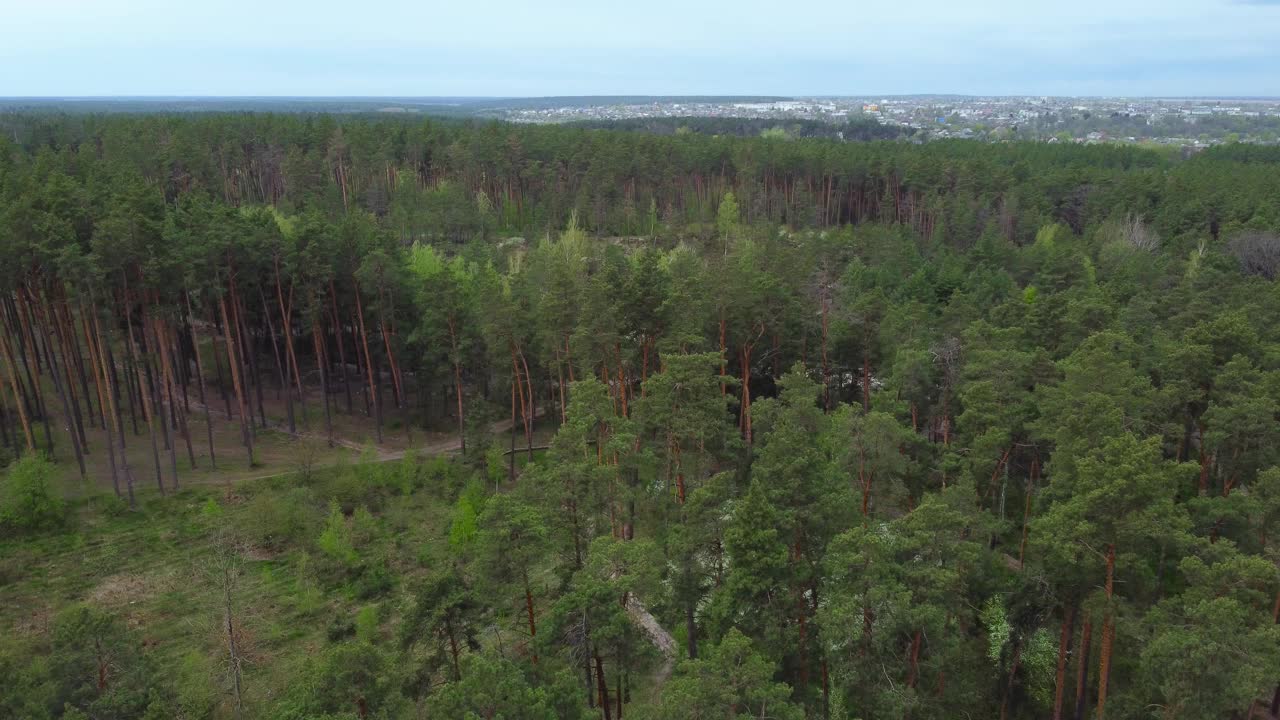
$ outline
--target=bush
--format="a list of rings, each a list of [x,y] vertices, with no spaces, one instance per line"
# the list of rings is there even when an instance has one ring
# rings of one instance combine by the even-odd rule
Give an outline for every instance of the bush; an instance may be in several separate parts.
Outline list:
[[[313,510],[313,496],[306,488],[295,488],[285,493],[265,492],[252,497],[241,512],[236,513],[236,523],[238,531],[246,540],[260,546],[275,548],[302,541],[313,534],[314,521]]]
[[[324,529],[318,539],[317,546],[324,555],[340,564],[344,568],[349,568],[358,562],[358,557],[351,539],[351,532],[338,504],[335,502],[330,505],[330,510]]]
[[[365,506],[359,506],[352,515],[350,527],[350,538],[352,546],[359,550],[365,549],[375,541],[381,535],[379,521]]]
[[[403,495],[410,495],[423,485],[423,476],[421,469],[422,460],[417,451],[413,449],[408,449],[400,461],[395,463],[391,473],[395,488]]]
[[[359,505],[366,505],[374,509],[381,509],[383,496],[383,476],[378,465],[368,465],[363,462],[352,467],[339,469],[326,480],[321,489],[322,497],[327,501],[337,503],[344,514],[352,514]]]
[[[495,442],[488,449],[485,455],[486,473],[489,482],[496,488],[509,477],[509,461],[501,445]]]
[[[449,458],[443,456],[435,456],[428,459],[422,464],[421,473],[425,478],[429,487],[439,495],[451,497],[453,492],[452,483],[452,475]]]
[[[355,635],[362,642],[371,643],[375,640],[379,624],[379,615],[377,605],[369,605],[363,607],[357,612],[355,620]]]
[[[224,514],[223,508],[213,497],[209,497],[200,507],[200,514],[201,518],[208,522],[213,523],[219,521]]]
[[[0,525],[18,532],[35,532],[62,527],[66,516],[65,505],[53,486],[55,468],[43,455],[31,454],[23,457],[11,466],[0,481]]]
[[[166,718],[175,716],[168,683],[151,657],[142,651],[142,640],[118,618],[86,605],[76,605],[64,610],[55,617],[50,637],[51,647],[49,658],[50,680],[56,684],[57,698],[91,718]],[[104,689],[99,679],[105,674],[109,681]]]
[[[97,510],[102,514],[109,517],[119,517],[128,512],[129,508],[127,503],[123,498],[113,494],[102,494],[97,501]]]
[[[350,587],[359,600],[369,600],[383,596],[390,592],[394,586],[395,577],[385,560],[380,558],[372,560],[364,565],[358,576]]]
[[[487,498],[485,489],[478,480],[472,479],[459,497],[453,512],[449,536],[450,544],[456,549],[466,548],[470,543],[478,529],[478,518],[484,507]]]
[[[356,626],[349,615],[343,611],[334,615],[331,619],[326,629],[326,636],[330,642],[339,642],[356,635]]]

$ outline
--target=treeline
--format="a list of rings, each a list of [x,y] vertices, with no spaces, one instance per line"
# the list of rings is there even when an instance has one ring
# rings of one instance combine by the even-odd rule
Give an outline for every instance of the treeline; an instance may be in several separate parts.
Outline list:
[[[1182,162],[1128,148],[964,144],[850,144],[439,123],[231,116],[199,118],[11,118],[0,158],[3,258],[3,442],[18,452],[49,446],[74,462],[111,462],[116,493],[128,498],[144,473],[167,491],[196,457],[188,417],[238,423],[246,463],[266,418],[263,396],[281,395],[291,431],[303,410],[331,436],[336,414],[415,424],[450,422],[465,441],[496,414],[511,418],[504,493],[465,498],[456,566],[420,599],[418,619],[440,643],[437,661],[413,692],[447,694],[451,716],[486,712],[461,679],[482,677],[488,653],[465,638],[496,618],[528,625],[521,682],[573,688],[603,717],[949,717],[1274,717],[1280,703],[1280,585],[1274,532],[1280,516],[1279,166],[1264,154],[1229,149]],[[632,601],[641,601],[686,657],[658,701],[630,706],[628,685],[649,646]],[[411,691],[370,678],[381,694],[358,694],[360,716],[400,712]],[[130,468],[114,450],[138,441],[153,449],[148,468]],[[544,458],[534,456],[537,418],[560,424]],[[491,471],[490,446],[470,443],[463,461]],[[499,582],[515,602],[482,599],[477,590]],[[528,567],[557,578],[545,594],[529,583]],[[516,477],[516,438],[531,464]],[[88,447],[94,426],[107,433],[103,447]],[[717,681],[737,667],[737,685]]]
[[[167,203],[193,191],[233,206],[271,204],[290,214],[313,210],[332,218],[357,207],[373,214],[405,241],[442,239],[460,243],[488,226],[536,236],[565,227],[572,212],[590,233],[612,235],[650,234],[656,220],[680,233],[705,234],[724,192],[734,192],[746,222],[818,228],[872,222],[907,225],[926,238],[938,234],[953,247],[970,247],[993,222],[1009,241],[1027,245],[1041,226],[1059,221],[1078,233],[1119,211],[1142,213],[1166,238],[1190,244],[1203,235],[1217,237],[1224,224],[1277,223],[1277,178],[1268,166],[1241,165],[1214,151],[1177,165],[1155,152],[1129,148],[942,142],[916,147],[890,143],[777,142],[759,138],[584,131],[566,126],[526,126],[305,115],[102,116],[7,116],[0,119],[1,155],[16,159],[49,155],[76,174],[137,178],[160,190]]]
[[[746,137],[764,136],[779,139],[817,139],[855,141],[892,140],[909,137],[914,133],[910,128],[885,125],[871,118],[835,122],[801,119],[690,116],[686,117],[652,117],[617,120],[599,120],[575,122],[574,126],[595,129],[637,131],[665,135],[684,133]]]

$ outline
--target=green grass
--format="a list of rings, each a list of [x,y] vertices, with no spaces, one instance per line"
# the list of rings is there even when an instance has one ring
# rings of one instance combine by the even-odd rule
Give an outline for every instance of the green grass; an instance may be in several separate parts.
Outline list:
[[[446,553],[450,506],[430,484],[404,496],[392,488],[367,486],[360,490],[360,469],[350,466],[317,471],[308,482],[292,476],[245,482],[228,499],[220,487],[193,486],[162,498],[154,489],[141,491],[137,511],[127,511],[112,497],[99,495],[74,500],[69,525],[63,532],[0,542],[0,633],[15,642],[40,646],[56,613],[77,603],[87,603],[118,617],[137,633],[145,649],[186,686],[217,700],[216,717],[231,717],[230,699],[219,671],[226,653],[219,585],[207,570],[218,536],[228,531],[243,537],[257,537],[258,511],[274,499],[292,508],[303,518],[303,533],[267,544],[245,544],[239,553],[242,571],[233,597],[247,663],[243,674],[248,700],[260,707],[285,693],[305,662],[328,643],[327,630],[333,624],[354,623],[361,609],[377,605],[378,633],[388,634],[406,588]],[[384,558],[396,583],[390,592],[374,598],[360,600],[347,584],[333,582],[319,573],[315,543],[332,499],[354,494],[375,510],[377,530],[359,551],[363,558]]]

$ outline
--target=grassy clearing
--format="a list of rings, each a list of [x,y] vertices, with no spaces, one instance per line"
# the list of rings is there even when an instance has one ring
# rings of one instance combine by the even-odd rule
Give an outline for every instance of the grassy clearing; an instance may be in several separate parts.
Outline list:
[[[208,569],[222,538],[231,534],[240,541],[236,551],[240,575],[233,595],[245,664],[246,703],[262,708],[285,693],[306,662],[335,638],[350,633],[360,612],[378,619],[373,632],[387,637],[409,587],[446,553],[451,507],[447,499],[458,482],[454,466],[439,461],[408,461],[371,466],[357,464],[244,483],[228,498],[221,488],[194,485],[162,498],[155,490],[140,491],[138,510],[129,512],[113,496],[100,494],[73,501],[72,516],[66,531],[0,543],[0,634],[13,652],[40,654],[47,643],[52,620],[59,612],[82,602],[122,619],[192,703],[203,704],[216,717],[231,716],[220,586]],[[316,545],[332,503],[359,517],[356,507],[372,510],[370,524],[356,534],[360,564],[384,569],[373,583],[352,574],[334,572]]]

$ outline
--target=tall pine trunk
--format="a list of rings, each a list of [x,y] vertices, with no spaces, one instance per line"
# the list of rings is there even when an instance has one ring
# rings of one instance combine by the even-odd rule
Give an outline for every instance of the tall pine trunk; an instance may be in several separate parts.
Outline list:
[[[334,283],[330,278],[329,291],[331,319],[338,351],[344,390],[346,398],[346,409],[348,414],[352,413],[352,399],[347,362],[345,351],[345,342],[343,336],[343,327],[339,319],[336,302],[336,291]]]
[[[25,438],[28,451],[34,452],[36,448],[34,438],[23,392],[19,385],[16,370],[16,362],[10,346],[9,334],[0,329],[0,342],[3,350],[11,388],[14,395],[14,402]]]
[[[1112,649],[1115,629],[1115,619],[1112,607],[1114,580],[1115,556],[1115,544],[1109,544],[1107,549],[1105,590],[1107,603],[1103,621],[1099,665],[1099,677],[1097,711],[1097,720],[1104,720],[1108,688]]]
[[[254,464],[252,432],[249,425],[252,421],[248,414],[248,410],[240,377],[238,356],[228,316],[226,299],[223,295],[219,300],[219,308],[231,375],[236,396],[242,433],[242,441],[247,451],[248,463],[251,468]]]
[[[383,442],[382,432],[380,400],[377,393],[377,389],[375,385],[373,364],[368,342],[358,282],[355,289],[356,303],[356,310],[362,347],[364,354],[369,391],[372,396],[376,418],[376,439],[379,444]]]
[[[132,312],[127,276],[124,287],[124,307],[127,334],[125,344],[139,390],[140,403],[143,409],[144,420],[147,424],[152,451],[154,468],[159,491],[163,495],[164,491],[159,454],[159,449],[155,434],[154,412],[148,399],[148,393],[144,391],[143,372],[140,366],[134,349],[135,341],[132,319]]]
[[[1087,613],[1083,623],[1077,662],[1076,701],[1075,705],[1074,720],[1084,720],[1088,701],[1088,672],[1092,635],[1092,625],[1091,618]]]
[[[325,421],[327,443],[330,448],[334,446],[328,379],[328,373],[326,368],[324,343],[318,319],[314,319],[312,326],[313,341],[317,367],[319,376]]]
[[[458,423],[459,442],[462,455],[466,455],[464,409],[462,385],[461,361],[457,336],[455,318],[449,317],[448,324],[454,373],[456,407],[457,411]],[[562,407],[563,405],[563,386],[562,389]]]
[[[51,333],[61,342],[61,331],[56,327],[44,329],[46,357],[48,361],[49,374],[63,410],[63,424],[70,437],[81,480],[88,478],[82,445],[83,431],[76,427],[76,415],[71,406],[69,396],[69,374],[65,373],[67,363],[65,356],[61,372],[54,361],[53,351],[49,348],[49,337]],[[52,318],[47,306],[47,299],[41,299],[43,304],[37,317],[43,316],[46,326]]]
[[[196,363],[197,382],[200,402],[205,412],[206,432],[211,466],[215,471],[217,469],[212,417],[206,394],[205,375],[199,339],[195,329],[196,321],[191,307],[190,296],[189,292],[184,292],[188,316],[188,325]],[[212,342],[212,347],[216,359],[217,353],[216,342]]]
[[[1052,720],[1062,720],[1062,712],[1065,698],[1066,676],[1069,648],[1074,632],[1075,607],[1067,604],[1064,608],[1064,616],[1062,621],[1055,680],[1055,699]]]
[[[120,468],[125,480],[130,509],[135,508],[134,479],[125,448],[122,416],[119,406],[119,379],[114,370],[114,359],[110,349],[110,338],[102,329],[101,323],[96,313],[92,317],[94,340],[103,362],[101,372],[108,385],[108,401],[111,407],[112,425],[120,439]],[[91,302],[96,308],[96,302],[91,294]]]

